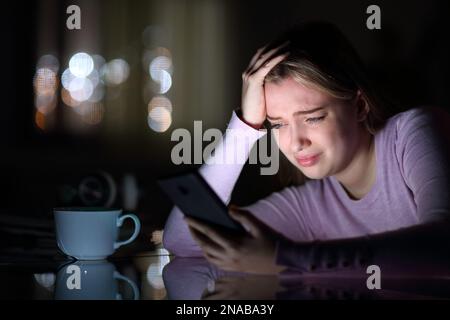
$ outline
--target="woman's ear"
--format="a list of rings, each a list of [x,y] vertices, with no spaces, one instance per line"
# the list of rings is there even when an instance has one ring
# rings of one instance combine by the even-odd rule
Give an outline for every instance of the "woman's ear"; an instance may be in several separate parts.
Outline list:
[[[358,90],[356,94],[355,101],[357,116],[357,122],[361,122],[365,121],[370,110],[369,105],[365,97],[359,89]]]

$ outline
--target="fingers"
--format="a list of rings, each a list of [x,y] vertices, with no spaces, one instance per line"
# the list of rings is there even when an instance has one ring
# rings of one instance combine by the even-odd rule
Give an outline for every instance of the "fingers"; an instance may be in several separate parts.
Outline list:
[[[284,42],[284,43],[277,47],[273,48],[268,51],[266,51],[267,46],[263,48],[262,49],[255,60],[253,57],[252,62],[245,72],[249,75],[251,75],[256,72],[260,69],[262,65],[265,65],[275,58],[279,56],[282,56],[286,54],[285,49],[289,43],[290,42]]]
[[[230,209],[230,213],[231,217],[240,223],[253,237],[257,238],[261,236],[262,229],[261,227],[261,223],[254,218],[250,213],[242,210]]]
[[[252,71],[251,70],[250,76],[257,74],[258,74],[258,77],[262,77],[263,78],[277,65],[288,57],[289,53],[283,53],[285,54],[275,56],[275,57],[265,62],[256,68]]]
[[[272,56],[272,55],[280,50],[286,46],[288,42],[285,42],[278,46],[267,51],[267,49],[271,47],[271,43],[265,46],[258,49],[256,53],[252,58],[246,70],[245,71],[246,73],[254,69],[254,67],[257,61],[265,58],[266,60]]]
[[[252,70],[248,72],[242,74],[242,77],[244,81],[248,81],[250,77],[255,77],[261,81],[262,82],[263,80],[270,71],[279,63],[284,60],[288,57],[289,53],[285,53],[274,57],[266,62],[265,61],[263,66],[260,66],[261,63],[258,62],[258,67],[256,67]]]
[[[186,217],[185,220],[188,223],[189,227],[197,231],[203,235],[207,238],[219,245],[223,248],[229,248],[230,246],[230,241],[218,231],[211,227],[206,224],[194,219]]]
[[[253,66],[260,57],[262,53],[263,53],[267,46],[266,46],[259,48],[256,53],[252,58],[250,62],[245,71],[246,73],[249,70],[251,70]]]
[[[201,248],[203,252],[204,256],[208,262],[215,265],[220,268],[224,267],[224,257],[227,258],[227,253],[225,249],[219,246],[212,241],[208,238],[193,228],[189,227],[190,232],[193,239],[198,243]]]
[[[206,259],[213,263],[216,263],[210,260],[217,260],[221,255],[225,254],[225,250],[210,239],[191,227],[189,227],[190,232],[193,239],[198,243],[205,255]]]
[[[219,257],[221,256],[217,256],[210,252],[206,252],[205,255],[205,259],[206,257],[207,261],[215,265],[220,268],[221,267],[224,265],[224,261]]]
[[[267,64],[269,61],[278,56],[282,55],[286,53],[283,49],[287,46],[289,42],[286,42],[281,45],[261,54],[260,58],[257,61],[254,65],[252,69],[249,70],[250,75],[251,74],[255,72],[260,69],[260,68],[263,64]]]

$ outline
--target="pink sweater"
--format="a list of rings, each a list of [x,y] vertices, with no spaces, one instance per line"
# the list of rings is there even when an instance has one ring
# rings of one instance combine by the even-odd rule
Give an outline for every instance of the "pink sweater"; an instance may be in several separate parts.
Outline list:
[[[318,180],[311,180],[302,186],[288,187],[244,208],[260,220],[293,242],[306,242],[357,237],[385,232],[415,225],[442,218],[450,212],[449,196],[450,192],[450,174],[440,137],[434,131],[430,115],[422,109],[414,109],[392,116],[375,136],[376,164],[376,181],[369,193],[358,201],[350,199],[338,181],[333,176]],[[175,206],[167,221],[163,236],[163,246],[176,256],[202,256],[201,250],[193,240],[179,210]],[[228,203],[233,189],[242,169],[243,165],[235,164],[204,164],[200,169],[201,174],[224,202]],[[233,112],[228,128],[242,130],[242,143],[231,143],[225,134],[222,144],[216,147],[215,154],[220,154],[225,150],[230,154],[240,153],[248,157],[249,151],[246,140],[253,144],[267,132],[250,128]],[[295,256],[286,241],[280,241],[277,246],[277,264],[295,266]]]

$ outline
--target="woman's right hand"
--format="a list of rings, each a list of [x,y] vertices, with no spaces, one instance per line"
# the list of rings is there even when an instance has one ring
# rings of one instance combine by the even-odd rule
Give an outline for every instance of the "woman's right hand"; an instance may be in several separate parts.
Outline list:
[[[264,81],[265,77],[270,71],[276,65],[287,57],[289,53],[284,51],[281,55],[280,52],[288,43],[286,42],[281,45],[268,51],[266,51],[267,46],[260,48],[252,58],[248,67],[242,75],[243,82],[242,89],[242,96],[241,107],[243,120],[249,125],[257,129],[261,128],[266,118],[266,109],[264,91]]]

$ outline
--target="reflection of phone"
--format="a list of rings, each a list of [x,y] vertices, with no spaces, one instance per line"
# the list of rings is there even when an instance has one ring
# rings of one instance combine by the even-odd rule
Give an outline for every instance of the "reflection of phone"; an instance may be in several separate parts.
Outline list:
[[[246,233],[245,229],[237,222],[229,216],[227,207],[202,177],[198,172],[191,172],[186,174],[180,175],[174,177],[158,180],[160,186],[179,209],[186,215],[223,228],[228,231],[232,231],[240,233]]]

